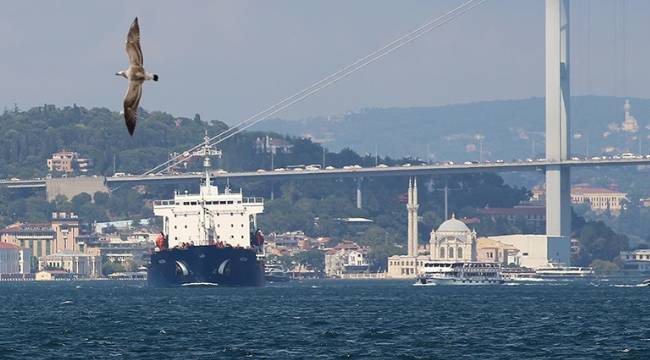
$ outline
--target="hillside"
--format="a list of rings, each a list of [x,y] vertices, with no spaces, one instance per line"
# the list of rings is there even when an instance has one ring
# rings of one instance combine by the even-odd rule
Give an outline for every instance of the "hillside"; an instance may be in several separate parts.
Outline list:
[[[403,108],[372,108],[337,116],[313,118],[296,121],[275,119],[260,123],[257,129],[299,136],[310,136],[316,141],[322,141],[331,151],[349,147],[358,152],[374,154],[376,148],[380,154],[397,157],[410,156],[426,159],[428,148],[431,161],[479,159],[480,141],[482,137],[483,158],[493,160],[544,156],[544,98],[533,98],[520,100],[494,101],[433,107]],[[632,107],[631,112],[638,120],[640,131],[636,134],[623,132],[619,128],[623,120],[624,98],[592,96],[573,97],[572,110],[572,134],[576,136],[572,143],[574,154],[600,154],[607,150],[617,152],[638,151],[637,134],[646,140],[650,132],[645,126],[650,124],[650,99],[630,99]]]

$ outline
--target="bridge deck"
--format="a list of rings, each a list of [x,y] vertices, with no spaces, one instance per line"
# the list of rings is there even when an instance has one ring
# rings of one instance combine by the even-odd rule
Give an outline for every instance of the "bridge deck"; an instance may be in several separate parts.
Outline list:
[[[213,178],[250,179],[298,179],[344,177],[404,176],[471,173],[487,171],[509,172],[516,171],[543,171],[548,165],[560,165],[572,167],[625,166],[650,165],[650,158],[635,159],[579,160],[570,160],[561,162],[547,161],[486,163],[400,166],[359,168],[323,170],[310,170],[258,171],[230,173],[216,172],[211,173]],[[131,184],[135,185],[169,183],[193,182],[203,176],[199,174],[179,174],[177,175],[153,175],[143,176],[139,175],[111,177],[106,177],[106,185]],[[34,179],[30,180],[0,180],[0,186],[15,189],[45,188],[47,179]]]

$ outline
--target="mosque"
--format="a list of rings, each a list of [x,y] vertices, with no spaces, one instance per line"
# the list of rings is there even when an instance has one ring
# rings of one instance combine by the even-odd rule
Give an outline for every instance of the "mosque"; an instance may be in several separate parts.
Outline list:
[[[499,263],[505,266],[512,265],[534,268],[547,266],[551,263],[569,264],[570,258],[570,249],[561,238],[542,235],[527,235],[523,234],[485,237],[479,238],[476,232],[452,214],[452,217],[430,232],[429,244],[422,246],[418,246],[418,203],[417,180],[409,180],[407,209],[408,213],[407,244],[407,254],[388,257],[388,265],[387,278],[415,278],[425,262],[430,260],[443,261],[474,261]]]

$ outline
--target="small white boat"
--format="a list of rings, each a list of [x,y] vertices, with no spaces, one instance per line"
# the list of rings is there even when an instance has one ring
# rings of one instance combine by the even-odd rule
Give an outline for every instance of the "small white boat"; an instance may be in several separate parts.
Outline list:
[[[582,279],[591,278],[594,274],[593,268],[589,267],[580,267],[558,266],[549,266],[551,267],[538,268],[535,273],[540,277],[544,279]]]
[[[194,282],[190,283],[185,283],[181,285],[184,287],[217,287],[218,285],[217,283],[205,282]]]
[[[417,277],[416,285],[500,285],[506,281],[502,278],[500,265],[496,263],[468,262],[440,261],[428,261],[423,264],[423,269]]]

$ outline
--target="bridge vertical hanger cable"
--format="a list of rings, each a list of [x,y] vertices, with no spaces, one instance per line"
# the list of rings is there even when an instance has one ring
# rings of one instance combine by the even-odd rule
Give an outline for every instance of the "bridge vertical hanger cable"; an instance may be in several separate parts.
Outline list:
[[[432,20],[403,36],[372,52],[340,70],[326,77],[301,91],[290,96],[217,135],[209,139],[211,145],[216,145],[239,133],[261,121],[309,97],[323,89],[347,77],[398,49],[426,34],[448,23],[485,2],[488,0],[470,0]],[[143,174],[158,173],[165,171],[179,163],[182,156],[178,155],[152,169]],[[190,152],[195,150],[203,144],[199,144],[185,152]]]

